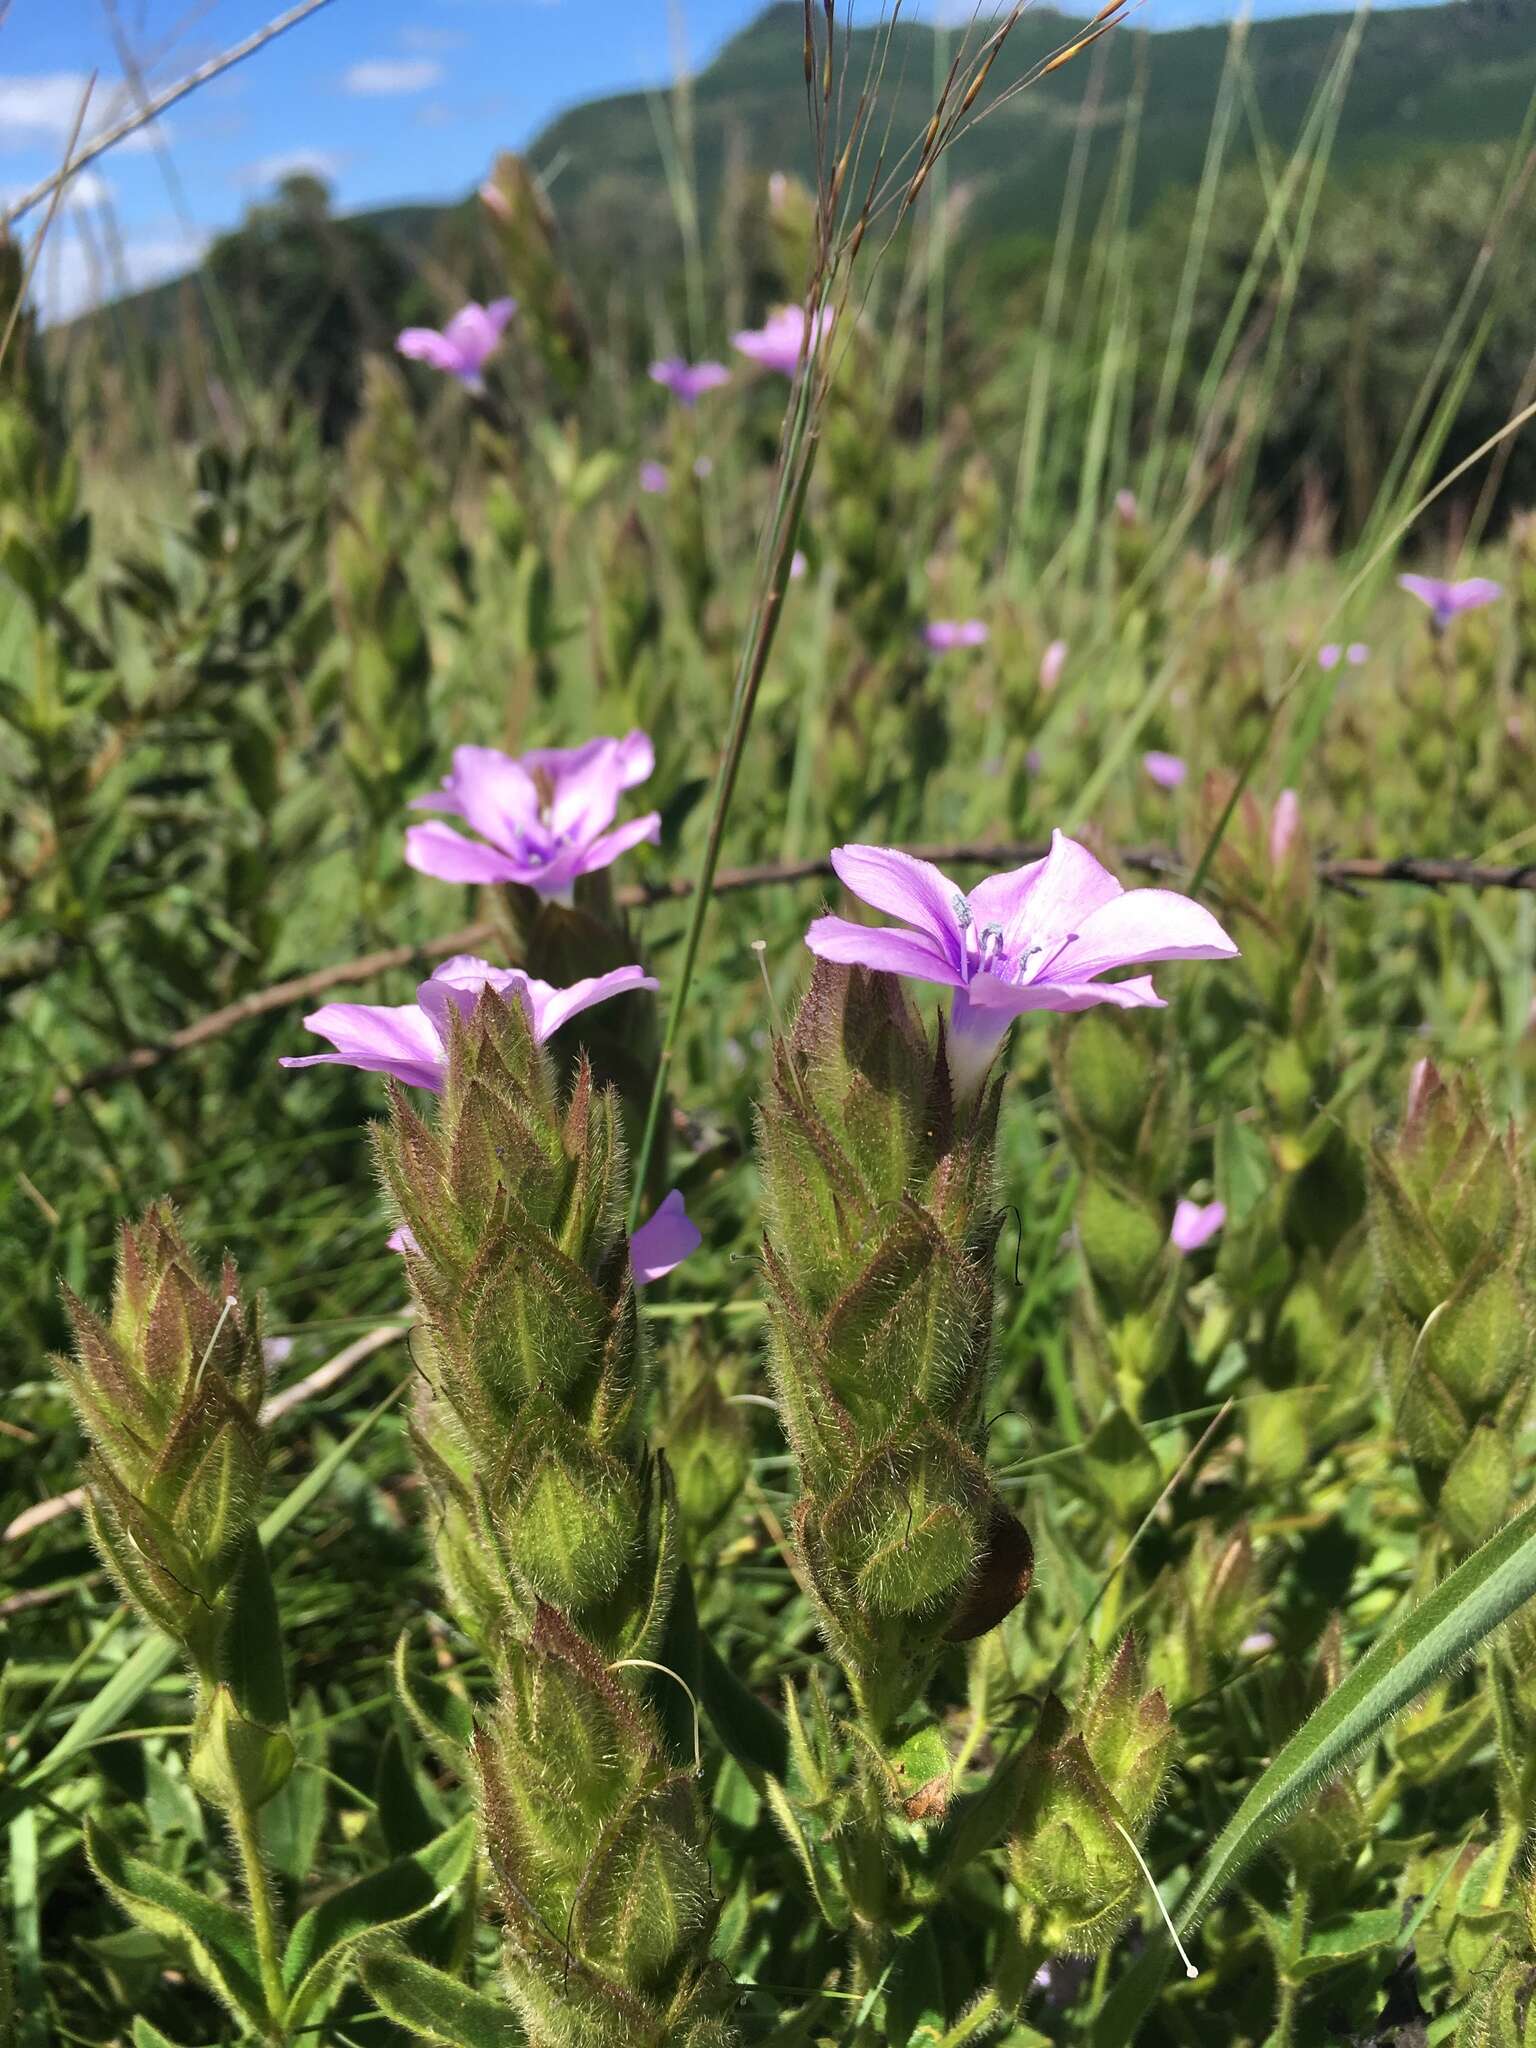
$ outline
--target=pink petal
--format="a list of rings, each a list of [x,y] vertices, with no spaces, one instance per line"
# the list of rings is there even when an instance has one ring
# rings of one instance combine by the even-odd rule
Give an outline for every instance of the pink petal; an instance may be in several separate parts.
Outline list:
[[[505,999],[524,995],[530,979],[522,970],[499,968],[476,956],[460,955],[443,962],[417,990],[418,1005],[431,1021],[441,1041],[446,1044],[449,1033],[449,1011],[455,1007],[465,1018],[472,1014],[484,989],[489,988]]]
[[[535,1035],[543,1043],[578,1014],[621,993],[643,990],[656,991],[660,984],[637,964],[613,970],[600,976],[584,979],[562,990],[529,978],[527,988],[532,1003]]]
[[[1019,938],[1031,943],[1055,943],[1081,931],[1088,920],[1103,907],[1123,896],[1122,885],[1085,847],[1056,830],[1046,859],[986,880],[971,892],[971,906],[979,925],[1000,924],[1011,944]]]
[[[1148,775],[1161,789],[1172,790],[1182,785],[1187,775],[1187,765],[1181,758],[1169,753],[1154,750],[1143,756],[1143,765]]]
[[[410,867],[429,876],[451,882],[488,883],[526,879],[525,866],[490,847],[471,841],[446,824],[436,822],[407,829],[405,837],[405,860]]]
[[[1122,965],[1142,962],[1233,958],[1239,951],[1211,913],[1191,899],[1164,889],[1140,889],[1120,894],[1077,923],[1077,937],[1066,946],[1050,969],[1050,978],[1063,982],[1084,982]]]
[[[454,797],[454,809],[477,834],[507,851],[515,847],[520,835],[540,830],[540,792],[527,765],[497,749],[463,744],[454,750],[452,769],[443,786]]]
[[[443,1082],[444,1046],[430,1019],[418,1005],[382,1006],[335,1003],[326,1005],[304,1018],[305,1029],[330,1041],[337,1050],[328,1054],[283,1058],[279,1063],[287,1068],[337,1063],[393,1076],[406,1084],[439,1091]]]
[[[839,964],[863,966],[875,971],[892,973],[944,986],[961,987],[961,973],[932,940],[912,932],[885,927],[866,926],[835,916],[824,916],[813,921],[806,934],[806,945],[817,957]]]
[[[577,874],[591,873],[607,867],[632,848],[643,843],[659,844],[661,824],[660,813],[652,812],[627,822],[593,840],[579,856],[575,868]]]
[[[1218,1201],[1202,1206],[1184,1197],[1177,1204],[1172,1226],[1170,1240],[1176,1249],[1187,1254],[1198,1250],[1223,1229],[1226,1219],[1226,1207]]]
[[[1034,1012],[1075,1013],[1103,1004],[1121,1008],[1166,1007],[1164,1000],[1157,995],[1150,977],[1137,977],[1114,983],[1096,981],[1042,981],[1032,984],[1011,984],[981,975],[966,992],[975,1011],[1010,1017]]]
[[[445,334],[427,328],[408,328],[398,335],[396,343],[397,351],[408,359],[422,361],[437,369],[450,374],[461,374],[465,366],[461,352]]]
[[[630,1262],[636,1285],[646,1285],[668,1274],[700,1247],[702,1236],[687,1214],[682,1194],[674,1189],[666,1197],[649,1220],[632,1234],[630,1241]]]
[[[964,939],[959,918],[970,916],[964,893],[934,865],[899,851],[854,843],[833,850],[830,864],[846,888],[872,907],[902,919],[930,937],[958,973],[964,958]]]

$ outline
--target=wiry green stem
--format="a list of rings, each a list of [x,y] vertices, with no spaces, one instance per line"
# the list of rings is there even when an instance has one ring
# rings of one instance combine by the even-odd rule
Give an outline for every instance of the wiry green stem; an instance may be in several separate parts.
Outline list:
[[[240,1859],[257,1949],[261,1983],[268,2014],[267,2039],[275,2044],[287,2040],[283,2019],[287,2001],[282,1975],[281,1948],[276,1910],[262,1852],[255,1815],[243,1793],[237,1787],[228,1814]]]
[[[695,886],[693,903],[644,1128],[634,1168],[629,1224],[631,1231],[638,1225],[651,1157],[720,856],[725,826],[758,694],[779,625],[799,524],[819,442],[814,421],[818,369],[814,356],[808,360],[797,383],[767,547],[768,569],[766,586],[752,620],[739,667],[726,743],[718,770],[708,835]]]

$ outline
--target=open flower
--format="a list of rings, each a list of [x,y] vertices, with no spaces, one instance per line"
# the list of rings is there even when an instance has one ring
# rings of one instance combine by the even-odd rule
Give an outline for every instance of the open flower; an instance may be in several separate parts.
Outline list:
[[[631,1235],[629,1249],[632,1274],[636,1285],[642,1287],[670,1273],[700,1247],[703,1236],[688,1217],[681,1192],[673,1189],[661,1203],[650,1220]],[[419,1253],[419,1245],[408,1225],[399,1226],[387,1240],[388,1248],[399,1253]]]
[[[470,1016],[484,988],[522,1002],[536,1041],[541,1044],[576,1015],[623,992],[657,989],[658,983],[635,964],[559,989],[515,969],[501,969],[473,956],[457,956],[443,963],[418,989],[414,1005],[384,1006],[338,1003],[326,1005],[304,1019],[305,1027],[337,1048],[332,1053],[280,1059],[282,1067],[297,1068],[333,1063],[389,1075],[406,1084],[441,1092],[445,1080],[451,1010]]]
[[[1491,604],[1502,595],[1502,586],[1488,578],[1478,577],[1457,581],[1405,573],[1397,579],[1400,586],[1429,607],[1436,631],[1444,632],[1459,613]]]
[[[1198,1250],[1220,1232],[1226,1221],[1226,1206],[1217,1200],[1201,1206],[1188,1198],[1182,1198],[1176,1205],[1170,1236],[1171,1243],[1179,1252],[1187,1254]]]
[[[809,324],[803,307],[792,305],[779,308],[760,330],[741,330],[732,337],[735,348],[761,367],[791,377],[797,373],[802,353],[812,357],[832,325],[833,314],[830,309],[821,309]]]
[[[924,640],[930,650],[937,653],[949,652],[978,647],[986,643],[989,637],[989,629],[985,622],[975,619],[961,621],[934,620],[924,628]]]
[[[630,1261],[636,1284],[644,1286],[670,1273],[696,1250],[702,1242],[701,1233],[688,1216],[682,1194],[674,1189],[664,1199],[648,1221],[632,1233],[630,1240]]]
[[[1187,777],[1187,764],[1181,757],[1165,752],[1153,750],[1143,756],[1143,766],[1149,777],[1159,788],[1170,791],[1179,788]]]
[[[483,366],[499,346],[503,331],[517,310],[516,300],[504,297],[485,307],[472,301],[459,311],[442,331],[426,328],[407,328],[398,335],[396,346],[401,355],[418,360],[455,377],[472,392],[484,389]]]
[[[693,407],[700,397],[731,382],[731,372],[725,365],[711,360],[693,364],[680,357],[670,357],[651,363],[649,371],[650,379],[665,388],[685,406]]]
[[[548,897],[567,893],[577,877],[608,866],[630,848],[659,838],[660,816],[655,811],[611,829],[622,793],[649,778],[655,765],[650,738],[636,729],[621,739],[599,738],[572,749],[534,749],[515,759],[489,747],[461,746],[454,751],[452,770],[439,790],[412,800],[411,808],[441,810],[462,818],[480,838],[473,841],[442,822],[409,828],[406,835],[405,860],[418,871],[449,881],[480,883],[516,882]]]
[[[1126,890],[1086,849],[1057,831],[1046,858],[986,879],[966,893],[936,867],[897,850],[855,845],[834,850],[831,864],[846,888],[871,906],[902,919],[901,927],[867,927],[833,915],[814,920],[806,944],[820,958],[890,972],[953,988],[949,1064],[960,1097],[973,1096],[1015,1016],[1034,1010],[1077,1011],[1105,1002],[1121,1007],[1163,1006],[1149,977],[1107,983],[1100,977],[1126,964],[1168,960],[1232,958],[1239,950],[1210,913],[1190,899],[1163,889]]]

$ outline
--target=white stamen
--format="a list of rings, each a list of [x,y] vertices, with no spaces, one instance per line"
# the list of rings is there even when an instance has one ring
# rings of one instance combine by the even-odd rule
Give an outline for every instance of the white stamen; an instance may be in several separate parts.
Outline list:
[[[973,922],[973,913],[967,899],[963,893],[957,891],[951,904],[958,925],[961,931],[968,931]]]
[[[1119,1821],[1110,1816],[1112,1823],[1125,1839],[1153,1894],[1170,1935],[1186,1968],[1186,1974],[1189,1979],[1197,1978],[1199,1973],[1184,1947],[1152,1875],[1131,1835]]]

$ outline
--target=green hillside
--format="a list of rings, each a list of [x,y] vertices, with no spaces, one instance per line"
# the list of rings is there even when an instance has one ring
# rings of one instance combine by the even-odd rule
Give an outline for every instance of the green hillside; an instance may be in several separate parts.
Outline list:
[[[1454,4],[1378,13],[1366,27],[1339,134],[1335,162],[1343,172],[1426,149],[1511,139],[1518,131],[1536,80],[1536,9],[1488,0],[1454,0]],[[779,4],[725,48],[694,85],[695,166],[706,215],[718,195],[727,166],[808,170],[810,157],[800,57],[803,16],[799,4]],[[1198,179],[1229,38],[1225,26],[1142,35],[1126,28],[1104,39],[1096,125],[1112,141],[1137,90],[1145,95],[1133,205],[1139,215],[1169,186]],[[670,211],[661,175],[653,109],[637,92],[576,107],[552,124],[533,146],[535,162],[559,166],[553,197],[578,243],[611,239],[619,228],[648,250],[671,239]],[[952,152],[950,178],[970,188],[970,232],[1050,233],[1058,216],[1076,122],[1094,60],[1065,66],[990,115]],[[1350,24],[1345,13],[1320,13],[1258,23],[1248,33],[1253,115],[1239,151],[1253,152],[1255,134],[1280,149],[1295,141],[1314,90]],[[914,23],[896,31],[881,109],[897,138],[920,134],[932,107],[934,76],[944,61],[934,29]],[[1023,16],[994,67],[988,96],[994,98],[1072,36],[1073,18],[1045,8]],[[1090,153],[1089,203],[1111,176],[1112,146]],[[853,37],[848,72],[855,82],[865,74],[874,35]]]

